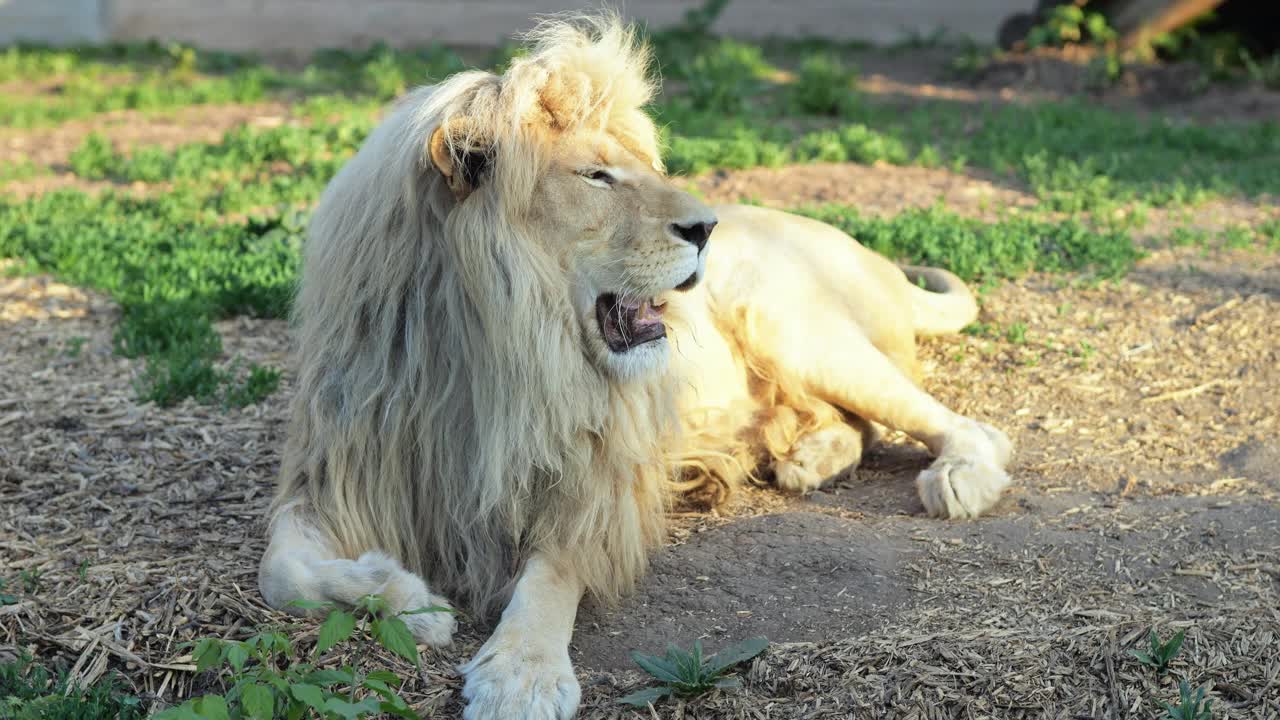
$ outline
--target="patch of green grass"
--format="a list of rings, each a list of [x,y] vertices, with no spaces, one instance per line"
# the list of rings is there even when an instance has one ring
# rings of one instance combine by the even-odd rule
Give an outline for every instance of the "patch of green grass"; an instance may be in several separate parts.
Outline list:
[[[373,117],[357,114],[335,122],[308,126],[286,125],[268,129],[258,129],[242,126],[230,130],[216,143],[187,143],[171,150],[144,146],[127,155],[116,150],[106,138],[97,133],[89,133],[70,157],[70,165],[77,175],[90,179],[114,179],[119,181],[153,183],[203,179],[215,176],[226,178],[252,178],[276,164],[287,166],[291,177],[301,175],[316,180],[317,191],[357,149],[373,127]]]
[[[798,211],[838,227],[868,247],[884,255],[911,263],[945,267],[966,280],[982,280],[990,278],[1015,278],[1032,271],[1065,272],[1085,272],[1101,278],[1113,278],[1124,274],[1142,254],[1128,233],[1110,229],[1096,229],[1076,220],[1048,221],[1022,216],[1010,216],[993,223],[963,217],[939,207],[908,210],[891,218],[863,217],[852,207],[826,206]]]
[[[71,685],[65,675],[52,673],[43,667],[34,664],[26,657],[0,666],[0,720],[142,720],[145,716],[140,699],[125,692],[114,677],[110,676],[88,688]]]
[[[62,49],[34,46],[14,46],[0,53],[0,82],[59,79],[58,92],[0,96],[0,124],[21,128],[52,124],[114,110],[156,111],[201,104],[245,104],[272,98],[289,99],[337,93],[386,101],[401,94],[410,87],[440,79],[467,67],[454,52],[439,46],[397,51],[381,44],[362,51],[322,51],[303,70],[292,72],[265,65],[253,57],[203,51],[180,45],[135,45]]]
[[[189,46],[177,43],[165,44],[152,42],[58,47],[29,43],[20,43],[0,50],[0,82],[28,81],[51,77],[78,75],[98,76],[110,72],[139,72],[164,69],[192,72],[224,73],[257,64],[252,57],[240,54],[215,51],[199,51]]]
[[[843,155],[853,161],[983,168],[1030,187],[1051,209],[1069,212],[1094,211],[1137,202],[1158,206],[1195,204],[1215,195],[1257,196],[1280,193],[1280,174],[1271,171],[1271,159],[1280,154],[1280,123],[1269,121],[1212,126],[1180,123],[1101,109],[1077,102],[1054,102],[1031,105],[976,105],[946,101],[928,101],[907,109],[868,99],[847,103],[841,110],[842,127],[804,130],[822,118],[788,115],[786,106],[756,101],[744,113],[728,116],[721,112],[698,110],[678,95],[654,108],[669,134],[668,163],[675,172],[697,173],[716,166],[737,167],[778,162],[780,148],[783,161],[810,161]],[[768,145],[770,151],[752,155],[750,145]],[[832,132],[842,136],[838,144],[832,140]]]
[[[704,658],[701,640],[695,640],[692,651],[686,651],[674,645],[669,645],[666,654],[661,657],[632,651],[632,658],[642,669],[661,682],[660,686],[637,691],[620,699],[619,703],[644,707],[670,696],[691,697],[703,694],[718,688],[724,689],[742,687],[739,679],[727,676],[728,671],[733,667],[757,656],[767,648],[769,642],[763,637],[756,636]]]
[[[134,77],[121,78],[116,82],[104,83],[89,76],[75,76],[67,80],[61,94],[33,96],[0,95],[0,124],[21,128],[52,124],[114,110],[136,110],[153,111],[200,104],[241,104],[258,102],[267,97],[267,87],[271,73],[265,69],[249,68],[221,77],[195,79],[168,73],[149,73]]]
[[[145,199],[107,194],[96,197],[64,190],[13,204],[0,201],[0,256],[18,258],[28,270],[52,273],[70,283],[108,291],[123,310],[115,335],[115,347],[123,356],[148,358],[139,380],[139,397],[167,406],[190,396],[202,401],[241,405],[263,398],[279,378],[274,372],[250,364],[245,377],[216,366],[223,347],[211,323],[216,319],[240,314],[283,318],[291,301],[305,216],[289,213],[237,223],[222,223],[198,196],[176,192]]]
[[[911,163],[912,155],[904,142],[858,123],[791,136],[786,142],[774,142],[751,130],[739,130],[725,137],[707,137],[672,135],[668,141],[665,159],[669,172],[676,174],[697,174],[713,168],[745,168],[761,166],[772,167],[791,162],[839,162],[850,161],[866,164],[881,162],[900,165]],[[924,148],[917,157],[921,164],[937,165],[936,149]]]
[[[29,179],[49,172],[47,168],[38,165],[28,159],[20,159],[6,164],[0,164],[0,183],[4,182]]]
[[[1280,123],[1266,122],[1211,127],[1140,118],[1123,112],[1103,111],[1076,103],[1046,103],[1029,106],[974,107],[933,101],[903,114],[879,105],[862,103],[845,117],[910,147],[937,146],[945,157],[963,156],[968,165],[990,169],[1030,185],[1041,198],[1064,210],[1086,210],[1141,200],[1157,206],[1197,202],[1213,194],[1253,196],[1280,191],[1280,175],[1269,170],[1269,159],[1280,152]]]

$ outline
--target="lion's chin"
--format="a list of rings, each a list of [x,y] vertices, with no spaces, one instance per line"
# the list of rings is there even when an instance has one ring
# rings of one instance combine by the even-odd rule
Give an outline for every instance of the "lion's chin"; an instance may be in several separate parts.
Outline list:
[[[669,358],[669,346],[666,336],[630,348],[622,352],[615,352],[606,347],[602,360],[609,374],[619,381],[634,381],[656,376],[666,372]]]

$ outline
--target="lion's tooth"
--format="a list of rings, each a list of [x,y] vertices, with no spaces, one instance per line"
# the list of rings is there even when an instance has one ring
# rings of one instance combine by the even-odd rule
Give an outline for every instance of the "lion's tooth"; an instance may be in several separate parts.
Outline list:
[[[644,322],[654,321],[658,320],[660,316],[651,303],[646,299],[637,309],[635,317],[637,321]]]

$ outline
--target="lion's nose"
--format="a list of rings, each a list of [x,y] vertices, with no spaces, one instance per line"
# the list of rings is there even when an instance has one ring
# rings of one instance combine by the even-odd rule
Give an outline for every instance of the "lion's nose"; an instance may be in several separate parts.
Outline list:
[[[700,252],[705,246],[713,229],[717,224],[716,220],[709,222],[697,222],[689,224],[682,224],[676,223],[671,225],[671,229],[677,236],[690,243]]]

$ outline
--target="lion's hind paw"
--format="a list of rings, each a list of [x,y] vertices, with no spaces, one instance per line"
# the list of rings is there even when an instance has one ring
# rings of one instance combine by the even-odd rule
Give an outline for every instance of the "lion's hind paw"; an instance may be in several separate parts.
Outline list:
[[[919,475],[916,482],[920,497],[928,514],[935,517],[962,519],[975,518],[995,504],[1003,491],[1011,483],[1008,474],[997,465],[956,457],[941,457]]]

